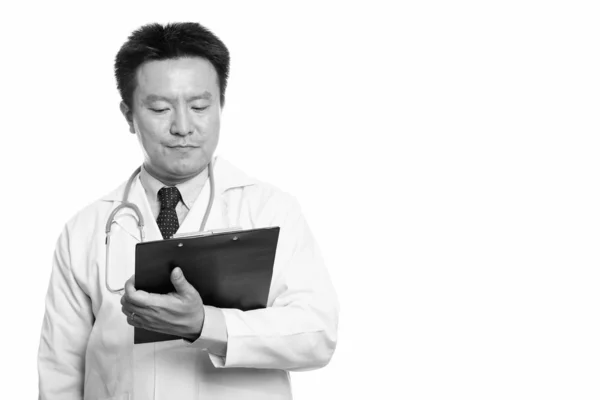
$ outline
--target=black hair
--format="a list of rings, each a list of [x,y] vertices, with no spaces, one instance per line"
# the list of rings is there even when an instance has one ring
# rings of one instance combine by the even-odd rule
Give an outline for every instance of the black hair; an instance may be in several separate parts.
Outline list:
[[[118,89],[122,99],[128,107],[132,107],[133,94],[136,86],[136,71],[146,61],[173,59],[188,57],[202,57],[211,63],[217,72],[221,106],[224,106],[225,93],[229,71],[230,58],[228,49],[220,39],[209,30],[198,23],[186,22],[184,23],[171,23],[164,25],[156,23],[144,25],[133,32],[122,46],[116,57],[114,66]]]

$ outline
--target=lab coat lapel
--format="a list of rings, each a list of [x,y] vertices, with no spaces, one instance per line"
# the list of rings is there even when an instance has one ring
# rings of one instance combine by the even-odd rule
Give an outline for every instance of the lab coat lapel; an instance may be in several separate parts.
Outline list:
[[[226,228],[232,227],[233,220],[228,217],[228,210],[233,206],[229,203],[226,193],[229,189],[239,188],[255,184],[256,180],[246,175],[232,165],[222,157],[215,157],[213,160],[213,173],[214,187],[210,188],[210,180],[207,180],[198,198],[177,232],[180,233],[187,233],[199,231],[210,197],[211,190],[214,190],[215,198],[205,228],[207,230]]]
[[[181,225],[177,233],[185,233],[198,232],[205,214],[210,197],[211,189],[209,180],[207,180],[200,194]],[[222,214],[221,197],[215,190],[215,196],[206,225],[205,230],[215,229],[223,227]]]

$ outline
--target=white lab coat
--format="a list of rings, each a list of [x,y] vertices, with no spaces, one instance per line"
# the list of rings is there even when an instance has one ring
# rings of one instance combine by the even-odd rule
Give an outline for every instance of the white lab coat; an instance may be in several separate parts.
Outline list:
[[[41,335],[38,360],[40,399],[118,399],[155,400],[170,399],[288,399],[292,397],[288,371],[316,369],[328,363],[336,347],[338,312],[337,298],[315,242],[295,200],[272,186],[250,178],[223,159],[219,158],[214,162],[215,200],[206,226],[206,230],[239,226],[246,229],[273,226],[281,227],[267,309],[244,312],[234,309],[223,309],[228,335],[227,353],[225,358],[209,354],[202,339],[192,343],[183,340],[137,345],[133,346],[133,330],[121,311],[120,296],[109,292],[105,286],[105,225],[109,214],[121,201],[125,185],[84,209],[68,222],[57,243]],[[111,251],[110,286],[120,289],[134,272],[134,250],[140,236],[131,211],[123,211],[116,219]],[[162,239],[138,177],[133,185],[129,199],[140,208],[145,220],[146,241]],[[193,232],[199,229],[210,196],[207,183],[180,228],[179,232]]]

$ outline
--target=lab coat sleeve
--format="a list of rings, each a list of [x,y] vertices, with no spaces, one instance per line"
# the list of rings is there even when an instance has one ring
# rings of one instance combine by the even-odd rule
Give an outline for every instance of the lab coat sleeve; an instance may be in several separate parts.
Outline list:
[[[53,266],[45,304],[46,309],[43,321],[38,355],[39,395],[40,400],[51,400],[55,399],[68,400],[81,400],[83,396],[85,352],[94,319],[90,299],[81,288],[74,277],[71,265],[69,246],[69,231],[65,228],[58,241],[53,260]]]
[[[324,367],[330,360],[337,344],[338,304],[336,295],[318,247],[301,213],[300,208],[294,200],[283,220],[275,218],[274,225],[280,225],[280,234],[268,308],[243,312],[236,309],[222,309],[226,324],[227,344],[225,357],[208,353],[215,367],[240,367],[278,369],[293,371],[308,370]]]

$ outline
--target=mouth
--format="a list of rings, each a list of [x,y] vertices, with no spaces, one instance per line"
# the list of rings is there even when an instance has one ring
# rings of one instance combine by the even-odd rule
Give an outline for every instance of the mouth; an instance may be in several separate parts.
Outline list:
[[[201,146],[185,145],[176,145],[172,146],[167,146],[168,148],[176,150],[192,150],[200,147]]]
[[[185,145],[177,145],[173,146],[167,146],[168,149],[176,153],[183,154],[187,154],[192,152],[200,147],[201,146]]]

